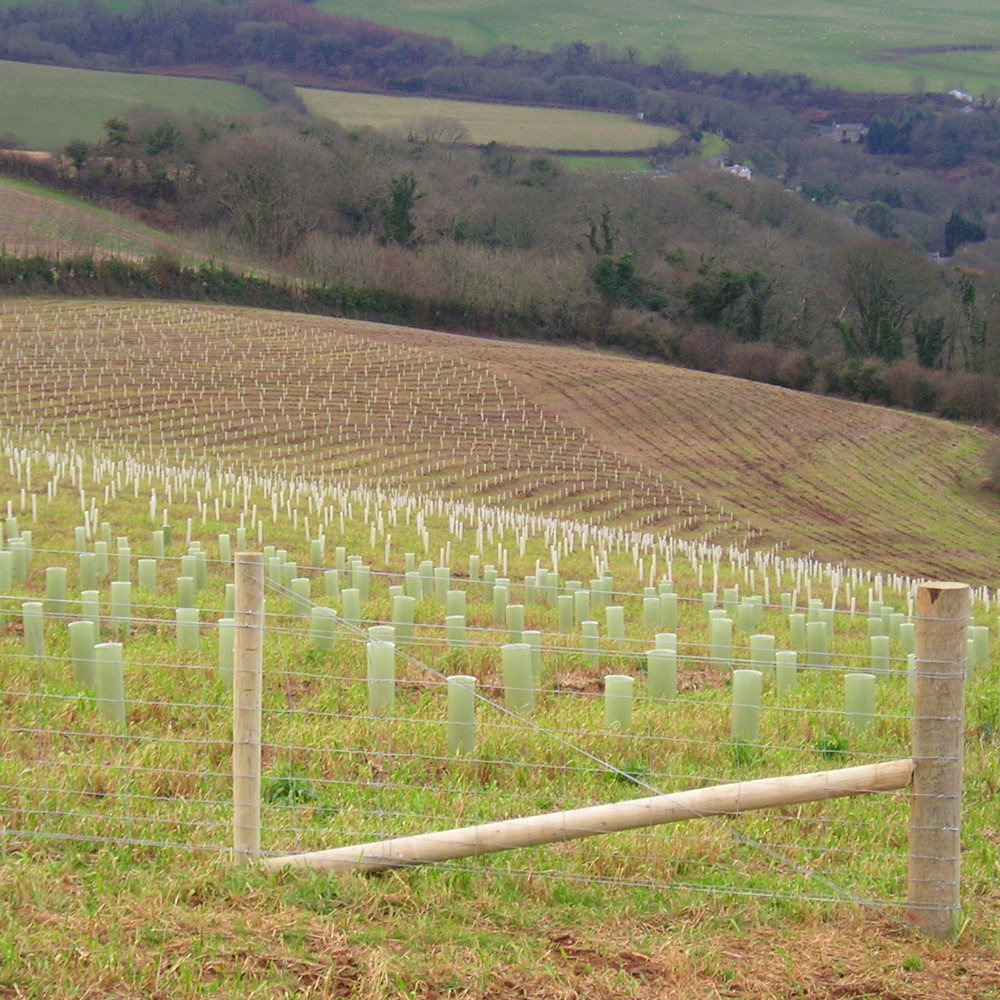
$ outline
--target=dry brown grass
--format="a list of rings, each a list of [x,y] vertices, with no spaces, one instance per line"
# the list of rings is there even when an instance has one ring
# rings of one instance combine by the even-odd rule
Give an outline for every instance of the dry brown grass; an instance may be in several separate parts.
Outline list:
[[[328,891],[325,913],[302,904],[301,882],[316,876],[283,876],[275,881],[250,872],[242,882],[211,862],[200,875],[135,877],[128,892],[99,896],[91,872],[64,872],[59,884],[47,884],[36,864],[33,885],[11,860],[1,881],[7,921],[21,925],[21,953],[37,948],[47,959],[35,968],[33,982],[12,972],[0,970],[0,996],[99,997],[291,996],[344,998],[475,997],[492,1000],[586,998],[590,1000],[744,998],[762,1000],[807,997],[817,1000],[987,1000],[1000,995],[1000,959],[981,944],[924,941],[893,922],[852,910],[760,925],[753,911],[720,905],[687,910],[665,901],[661,910],[607,921],[600,909],[568,911],[541,906],[537,887],[526,886],[523,914],[503,919],[486,897],[477,900],[457,892],[427,899],[420,880],[401,875],[369,880],[354,877]],[[452,934],[428,940],[434,907],[453,923]],[[57,952],[48,951],[53,934],[65,943]]]

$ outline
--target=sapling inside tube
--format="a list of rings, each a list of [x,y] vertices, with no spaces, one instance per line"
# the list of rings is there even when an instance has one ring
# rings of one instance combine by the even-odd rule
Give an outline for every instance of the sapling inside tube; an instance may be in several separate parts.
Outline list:
[[[604,721],[605,730],[618,730],[624,732],[631,728],[632,702],[634,679],[628,675],[615,674],[605,676]]]
[[[68,630],[70,645],[70,656],[73,668],[75,682],[89,691],[96,691],[96,658],[95,647],[97,639],[97,628],[91,620],[80,620],[69,623]]]
[[[395,684],[395,643],[383,640],[372,640],[367,643],[367,669],[369,710],[375,715],[384,714],[394,706]]]
[[[122,644],[114,642],[96,644],[96,686],[98,710],[105,719],[123,729],[126,723],[122,654]]]
[[[756,743],[759,739],[761,705],[762,673],[756,670],[739,669],[733,671],[732,694],[732,714],[731,733],[733,741],[744,743]]]
[[[452,675],[447,678],[447,743],[449,756],[470,756],[475,750],[475,697],[476,681],[475,677],[464,675]]]
[[[501,646],[501,652],[505,705],[510,711],[523,714],[531,713],[534,708],[534,676],[532,667],[530,646],[524,643],[509,643]]]

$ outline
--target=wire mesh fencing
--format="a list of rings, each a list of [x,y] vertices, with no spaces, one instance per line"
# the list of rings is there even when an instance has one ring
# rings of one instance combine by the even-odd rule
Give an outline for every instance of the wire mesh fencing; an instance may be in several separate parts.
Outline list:
[[[594,813],[543,847],[502,840],[500,853],[460,852],[433,860],[437,868],[701,895],[753,895],[785,900],[865,903],[902,917],[912,865],[908,776],[872,795],[788,800],[761,812],[742,811],[754,781],[912,762],[917,672],[912,591],[897,595],[898,610],[871,593],[867,613],[785,591],[773,602],[721,578],[703,592],[705,566],[677,564],[678,576],[632,592],[618,588],[610,570],[587,581],[565,580],[539,567],[514,585],[478,554],[455,571],[408,554],[400,570],[381,572],[339,547],[333,559],[291,563],[287,551],[265,548],[258,798],[260,856],[266,859],[480,828],[517,818],[546,817],[550,826],[574,811],[703,790],[722,804],[679,807],[690,822],[620,828]],[[33,552],[24,578],[4,581],[0,635],[4,706],[0,782],[5,852],[40,844],[228,853],[234,844],[234,676],[237,608],[230,545],[187,539],[184,555],[105,552],[91,579],[85,551]],[[997,685],[987,626],[960,622],[972,698]],[[156,561],[157,580],[140,587],[135,579],[141,560]],[[48,569],[70,567],[69,590]]]

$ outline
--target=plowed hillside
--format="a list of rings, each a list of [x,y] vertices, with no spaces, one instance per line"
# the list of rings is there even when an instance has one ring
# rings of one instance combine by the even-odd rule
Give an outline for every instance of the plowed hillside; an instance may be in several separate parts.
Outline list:
[[[593,353],[511,344],[453,342],[449,348],[468,358],[486,358],[536,404],[573,425],[585,427],[595,442],[630,463],[639,463],[671,482],[678,481],[750,524],[758,540],[834,561],[846,560],[884,569],[996,581],[1000,578],[1000,502],[983,491],[982,453],[990,436],[981,431],[934,418],[796,392],[759,383]]]
[[[0,303],[0,399],[3,424],[22,433],[46,433],[179,460],[371,482],[565,516],[649,526],[720,544],[779,546],[783,551],[876,569],[997,584],[1000,547],[1000,506],[980,488],[986,433],[946,422],[570,348],[498,342],[363,323],[226,308],[98,301],[7,301]]]
[[[0,178],[0,246],[8,253],[20,255],[45,254],[66,256],[79,253],[93,253],[98,256],[114,255],[141,258],[165,251],[187,257],[205,257],[204,253],[189,245],[183,240],[106,209],[95,206],[79,198],[59,193],[30,182]]]

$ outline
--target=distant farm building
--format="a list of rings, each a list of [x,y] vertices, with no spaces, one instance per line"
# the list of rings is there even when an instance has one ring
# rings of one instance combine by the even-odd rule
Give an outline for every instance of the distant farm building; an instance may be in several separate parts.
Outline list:
[[[748,180],[753,178],[753,173],[751,168],[742,164],[735,164],[727,162],[725,158],[721,156],[714,156],[707,161],[708,165]]]
[[[837,123],[820,127],[820,135],[835,141],[856,144],[861,143],[868,132],[868,127],[862,123]]]

